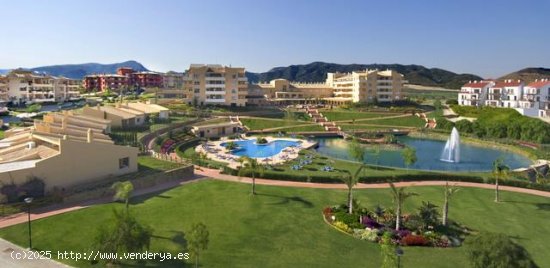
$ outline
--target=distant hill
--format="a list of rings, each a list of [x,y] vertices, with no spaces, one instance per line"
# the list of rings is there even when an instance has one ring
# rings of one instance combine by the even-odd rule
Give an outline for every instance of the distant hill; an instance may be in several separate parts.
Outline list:
[[[550,78],[550,68],[544,68],[540,67],[536,68],[531,67],[533,68],[526,68],[506,75],[499,78],[500,79],[498,80],[503,79],[522,80],[528,83],[535,81],[536,79],[549,78]]]
[[[148,71],[148,69],[138,62],[131,60],[125,62],[110,64],[89,63],[81,64],[76,64],[56,65],[30,68],[30,70],[38,72],[44,73],[55,76],[62,76],[75,79],[82,79],[86,75],[98,73],[115,73],[117,68],[122,67],[129,67],[134,69],[138,71]],[[0,70],[0,74],[3,71],[10,71],[8,70]]]
[[[327,72],[348,72],[367,69],[377,69],[382,70],[391,69],[403,74],[409,83],[427,86],[434,86],[454,89],[458,89],[464,84],[470,80],[481,80],[481,77],[471,74],[458,74],[446,70],[435,68],[429,68],[419,65],[381,64],[339,64],[320,62],[313,62],[313,63],[302,65],[293,65],[286,67],[277,67],[263,73],[246,73],[250,82],[267,81],[278,78],[284,78],[292,81],[307,82],[321,82],[325,81]]]

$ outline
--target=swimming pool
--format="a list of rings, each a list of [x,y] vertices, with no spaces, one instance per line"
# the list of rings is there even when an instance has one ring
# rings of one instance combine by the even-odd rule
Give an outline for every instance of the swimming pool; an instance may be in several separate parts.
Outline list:
[[[271,157],[281,152],[285,148],[293,146],[296,146],[300,143],[297,141],[283,140],[279,139],[271,141],[266,144],[256,144],[256,139],[247,140],[233,141],[239,147],[235,150],[231,151],[231,155],[242,156],[246,156],[254,158],[260,158]],[[221,143],[220,145],[224,147],[228,143]]]

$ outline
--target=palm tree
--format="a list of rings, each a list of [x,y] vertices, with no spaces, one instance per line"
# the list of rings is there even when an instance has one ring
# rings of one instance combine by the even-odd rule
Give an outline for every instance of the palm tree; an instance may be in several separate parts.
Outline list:
[[[413,147],[407,146],[402,152],[402,156],[407,169],[409,169],[410,165],[414,164],[417,160],[416,151]]]
[[[401,215],[402,208],[404,201],[408,198],[418,194],[411,192],[406,192],[406,187],[396,188],[394,184],[390,182],[391,192],[393,197],[393,201],[396,206],[396,225],[395,229],[398,230],[400,229]]]
[[[353,175],[348,172],[350,171],[348,171],[346,176],[341,177],[341,179],[346,185],[348,189],[348,196],[347,200],[348,208],[348,213],[351,214],[353,213],[353,195],[352,191],[353,187],[357,184],[360,178],[360,173],[364,166],[363,165],[358,168],[358,169]]]
[[[251,173],[252,177],[252,195],[256,195],[255,188],[255,181],[256,175],[262,175],[264,171],[264,167],[260,164],[258,163],[257,159],[248,157],[245,157],[243,162],[244,166],[240,169],[239,170],[238,175],[241,176],[249,172]]]
[[[505,165],[502,159],[503,158],[497,158],[493,163],[493,169],[492,173],[495,180],[495,202],[499,202],[500,201],[499,196],[499,180],[501,179],[505,179],[509,176],[508,175],[510,169],[509,166]]]
[[[447,226],[448,222],[448,213],[449,201],[453,194],[454,195],[458,190],[459,192],[459,188],[453,187],[449,187],[448,181],[447,180],[445,187],[444,198],[445,196],[443,209],[442,224],[443,226]]]
[[[126,207],[126,211],[128,211],[129,207],[129,199],[134,189],[133,185],[130,181],[126,181],[122,182],[119,181],[114,183],[111,188],[115,190],[114,200],[121,200],[125,202]]]
[[[243,164],[246,160],[246,156],[242,156],[238,158],[237,161],[240,165],[239,169],[241,169],[243,166]]]

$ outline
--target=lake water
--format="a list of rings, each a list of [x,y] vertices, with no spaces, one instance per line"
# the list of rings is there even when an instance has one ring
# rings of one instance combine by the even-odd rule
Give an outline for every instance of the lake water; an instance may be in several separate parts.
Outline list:
[[[416,149],[417,162],[409,167],[412,169],[431,170],[450,171],[490,171],[492,168],[492,162],[497,158],[502,157],[505,163],[513,169],[522,167],[526,167],[531,164],[530,159],[515,153],[496,149],[477,146],[461,143],[461,161],[458,163],[452,163],[441,161],[441,153],[445,145],[445,141],[426,139],[413,138],[406,136],[396,138],[401,142]],[[321,154],[335,158],[347,160],[354,160],[349,156],[347,147],[349,142],[339,138],[318,138],[319,147],[316,150]],[[405,168],[401,154],[401,150],[381,150],[378,159],[378,165],[385,166]],[[375,155],[371,152],[367,153],[366,162],[370,164],[376,164],[377,160]]]

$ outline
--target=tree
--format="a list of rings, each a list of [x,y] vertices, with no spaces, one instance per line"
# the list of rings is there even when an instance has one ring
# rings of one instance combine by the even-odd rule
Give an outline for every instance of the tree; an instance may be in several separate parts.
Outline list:
[[[360,174],[364,166],[362,164],[358,169],[353,175],[347,171],[347,175],[341,177],[341,179],[346,185],[348,189],[348,195],[347,199],[348,209],[348,213],[351,214],[353,213],[353,194],[352,192],[353,188],[358,182],[360,178]]]
[[[499,202],[500,201],[499,194],[499,180],[501,179],[505,179],[508,177],[508,173],[510,169],[507,165],[505,165],[502,158],[497,158],[493,163],[493,167],[492,174],[495,180],[495,202]]]
[[[129,213],[118,212],[114,209],[114,218],[111,225],[103,225],[98,228],[98,233],[95,239],[95,248],[101,252],[123,253],[134,252],[138,252],[144,249],[149,249],[151,237],[153,232],[153,229],[146,225],[140,224],[133,215]]]
[[[195,267],[198,267],[199,257],[201,252],[207,249],[209,241],[209,233],[206,226],[202,222],[194,224],[186,237],[187,239],[187,246],[189,251],[195,258]]]
[[[444,199],[443,214],[442,221],[442,225],[447,226],[448,222],[448,217],[449,201],[453,194],[454,195],[459,189],[460,188],[453,187],[449,187],[448,181],[447,181],[445,186]]]
[[[418,194],[411,192],[406,192],[406,187],[396,188],[394,184],[390,182],[390,186],[394,205],[396,205],[396,225],[395,229],[398,230],[400,229],[401,216],[402,208],[404,201],[408,198]]]
[[[5,214],[5,208],[8,202],[8,198],[6,194],[0,193],[0,206],[2,206],[2,208],[1,215],[4,216]]]
[[[505,235],[492,233],[483,232],[470,239],[468,239],[466,243],[470,246],[467,247],[467,252],[470,263],[473,268],[533,268],[538,266],[531,260],[529,253],[522,247]]]
[[[252,179],[252,195],[256,195],[255,187],[255,183],[256,175],[262,175],[265,169],[262,165],[258,163],[257,159],[248,157],[244,157],[244,165],[238,172],[238,176],[242,176],[248,173],[251,173]]]
[[[408,170],[409,166],[417,162],[416,150],[412,147],[408,146],[403,149],[402,154],[401,152],[405,164]]]
[[[436,99],[433,104],[434,107],[436,111],[440,111],[442,107],[442,104],[440,100],[438,99]]]
[[[115,190],[114,200],[117,201],[124,201],[126,206],[126,211],[128,211],[129,207],[129,199],[134,189],[133,184],[129,181],[126,181],[122,182],[115,182],[112,186],[111,188]]]
[[[359,162],[363,165],[365,164],[366,156],[366,151],[364,147],[359,143],[358,139],[354,137],[350,143],[348,145],[348,151],[350,156],[354,159]]]

